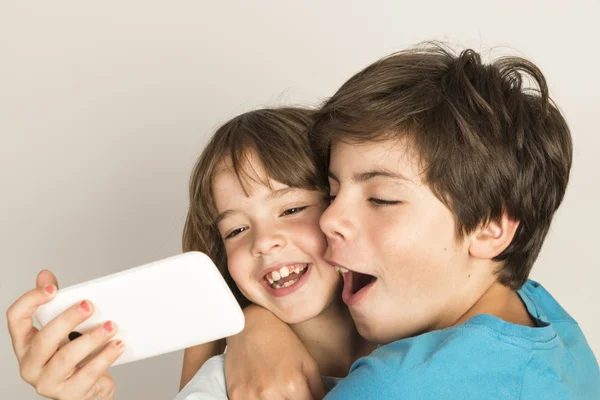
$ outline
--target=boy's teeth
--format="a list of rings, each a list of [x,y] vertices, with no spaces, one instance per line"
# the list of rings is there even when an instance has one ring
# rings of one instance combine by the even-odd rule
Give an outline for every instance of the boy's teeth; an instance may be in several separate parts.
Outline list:
[[[270,285],[271,283],[271,286],[274,282],[274,280],[267,276],[267,279]]]
[[[335,267],[336,271],[337,271],[343,274],[349,272],[349,270],[342,267],[336,266]]]
[[[295,273],[298,274],[299,274],[301,269],[299,269],[301,268],[297,266],[294,270]]]
[[[272,277],[273,281],[277,281],[282,278],[281,277],[278,271],[273,271],[272,273]]]
[[[280,269],[279,273],[282,278],[285,278],[289,276],[289,272],[288,268],[284,266]]]

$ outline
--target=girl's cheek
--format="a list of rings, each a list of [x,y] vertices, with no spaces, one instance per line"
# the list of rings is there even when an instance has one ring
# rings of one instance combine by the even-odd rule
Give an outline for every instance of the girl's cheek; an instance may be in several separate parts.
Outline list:
[[[228,262],[229,273],[237,284],[237,277],[240,273],[240,265],[244,265],[239,261],[239,252],[234,249],[226,249],[226,253]]]
[[[326,237],[320,228],[317,220],[316,224],[311,221],[295,227],[295,235],[303,245],[304,249],[316,256],[322,257],[326,249],[327,245]]]

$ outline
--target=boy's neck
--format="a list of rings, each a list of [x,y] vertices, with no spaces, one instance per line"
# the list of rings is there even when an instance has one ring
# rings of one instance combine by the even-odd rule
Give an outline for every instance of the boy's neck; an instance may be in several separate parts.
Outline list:
[[[322,375],[341,377],[346,376],[353,362],[360,357],[365,356],[375,349],[375,345],[368,343],[358,334],[348,309],[341,300],[341,296],[336,296],[332,303],[319,315],[311,319],[298,324],[289,325],[305,346],[318,365]]]
[[[486,314],[494,316],[510,323],[526,326],[535,327],[536,325],[519,295],[516,291],[496,281],[492,283],[467,311],[458,319],[454,325],[458,325],[479,314]]]

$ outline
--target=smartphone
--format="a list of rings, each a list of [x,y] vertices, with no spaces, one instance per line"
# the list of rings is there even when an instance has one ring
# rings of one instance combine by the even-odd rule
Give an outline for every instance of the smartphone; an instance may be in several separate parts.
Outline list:
[[[219,271],[208,256],[199,252],[187,252],[182,254],[106,276],[60,290],[52,301],[38,308],[34,316],[42,327],[68,308],[84,300],[90,300],[94,306],[94,314],[71,332],[61,345],[65,344],[98,325],[110,319],[116,326],[117,332],[112,340],[123,340],[126,349],[113,366],[147,358],[227,337],[238,333],[244,328],[244,317],[240,307]]]

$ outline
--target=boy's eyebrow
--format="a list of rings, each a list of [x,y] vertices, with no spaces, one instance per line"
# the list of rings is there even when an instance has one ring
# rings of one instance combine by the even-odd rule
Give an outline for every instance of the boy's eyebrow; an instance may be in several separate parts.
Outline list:
[[[377,177],[384,177],[404,181],[409,182],[413,182],[403,175],[399,173],[383,169],[376,169],[378,170],[373,170],[359,173],[355,173],[352,178],[352,181],[360,183],[363,183]],[[339,179],[333,172],[329,171],[328,176],[338,182],[339,182]]]

